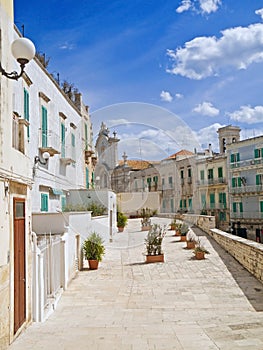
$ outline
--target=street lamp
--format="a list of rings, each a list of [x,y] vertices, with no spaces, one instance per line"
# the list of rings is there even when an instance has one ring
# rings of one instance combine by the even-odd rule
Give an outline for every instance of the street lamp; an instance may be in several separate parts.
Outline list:
[[[21,77],[24,72],[25,66],[30,60],[34,58],[35,54],[35,47],[33,43],[29,39],[25,38],[17,38],[11,45],[11,50],[12,54],[17,61],[20,65],[20,70],[21,68],[20,74],[15,71],[9,73],[5,71],[0,62],[0,72],[9,79],[17,80]]]
[[[44,161],[41,160],[39,156],[35,156],[34,161],[34,165],[38,164],[39,163],[43,165],[46,165],[50,156],[49,152],[44,152],[42,156],[44,160]]]

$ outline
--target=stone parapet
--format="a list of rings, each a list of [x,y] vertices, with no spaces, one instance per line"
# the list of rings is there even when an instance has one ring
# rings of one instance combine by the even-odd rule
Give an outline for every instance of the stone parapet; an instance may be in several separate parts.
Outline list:
[[[229,253],[245,268],[259,280],[263,283],[263,245],[259,243],[248,240],[241,237],[235,236],[217,229],[210,229],[209,235],[221,246]]]

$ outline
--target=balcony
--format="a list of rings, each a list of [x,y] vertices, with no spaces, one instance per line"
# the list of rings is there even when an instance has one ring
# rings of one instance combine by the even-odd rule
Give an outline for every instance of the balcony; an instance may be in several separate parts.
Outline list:
[[[62,144],[61,149],[61,154],[60,161],[65,165],[69,165],[76,162],[76,154],[75,147],[74,147],[70,145],[63,146]]]
[[[231,216],[231,218],[234,219],[238,219],[255,220],[262,220],[263,218],[263,212],[237,212],[233,213],[232,211]]]
[[[263,164],[263,158],[251,158],[253,159],[249,159],[237,162],[231,163],[230,164],[230,168],[232,169],[244,167],[252,167],[261,164]]]
[[[253,193],[257,193],[259,194],[263,192],[263,185],[254,185],[250,186],[246,186],[236,187],[231,187],[230,189],[230,193],[235,195],[236,194],[244,194]]]
[[[58,135],[51,130],[45,131],[41,129],[39,129],[39,149],[41,153],[47,152],[51,155],[49,156],[53,156],[56,154],[60,154],[60,140],[59,135]]]
[[[197,180],[197,185],[202,186],[215,185],[224,184],[228,183],[226,182],[226,178],[222,177],[220,178],[214,178],[206,180],[202,179],[203,180]]]

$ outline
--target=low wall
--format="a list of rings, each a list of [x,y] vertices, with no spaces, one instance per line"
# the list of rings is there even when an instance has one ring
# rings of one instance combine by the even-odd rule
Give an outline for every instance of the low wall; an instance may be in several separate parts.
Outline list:
[[[202,215],[186,214],[182,214],[182,220],[191,225],[195,225],[197,226],[205,232],[209,234],[210,230],[214,228],[215,228],[215,217],[213,216]]]
[[[255,242],[236,236],[230,234],[217,229],[210,229],[209,235],[239,262],[243,266],[252,274],[263,283],[263,245],[259,243]]]

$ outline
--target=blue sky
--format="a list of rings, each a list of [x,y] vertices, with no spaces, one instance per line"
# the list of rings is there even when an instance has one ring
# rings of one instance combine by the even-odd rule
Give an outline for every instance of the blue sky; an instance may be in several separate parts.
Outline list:
[[[229,124],[241,126],[243,138],[252,137],[263,133],[263,0],[185,0],[181,1],[129,0],[48,1],[14,0],[15,22],[18,27],[25,26],[25,35],[34,42],[38,51],[44,52],[50,58],[49,73],[59,73],[61,81],[66,80],[74,84],[83,95],[84,101],[90,108],[95,135],[102,120],[110,127],[111,131],[116,130],[121,139],[120,148],[126,151],[130,158],[142,157],[149,159],[157,159],[173,153],[182,148],[190,149],[207,147],[208,143],[212,143],[213,149],[217,149],[217,128]]]

